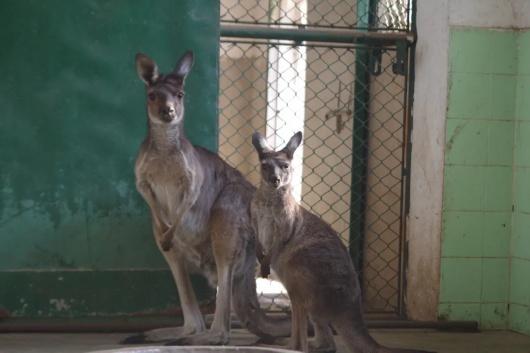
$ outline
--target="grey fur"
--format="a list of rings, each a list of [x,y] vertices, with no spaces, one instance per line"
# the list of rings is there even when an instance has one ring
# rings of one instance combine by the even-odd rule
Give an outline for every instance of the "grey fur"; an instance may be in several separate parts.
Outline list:
[[[288,291],[291,300],[292,314],[292,325],[291,348],[296,350],[328,352],[336,350],[331,331],[330,324],[341,335],[350,353],[420,353],[420,351],[392,349],[381,346],[370,336],[364,322],[361,306],[361,292],[357,275],[347,250],[335,231],[325,222],[299,205],[292,195],[291,180],[292,169],[291,161],[294,151],[301,141],[301,133],[296,133],[284,149],[277,152],[262,150],[263,141],[255,146],[260,156],[261,170],[261,184],[253,198],[251,208],[252,222],[265,257]],[[310,345],[307,339],[307,325],[308,315],[313,323],[316,337]],[[253,139],[261,141],[258,133]]]
[[[181,58],[177,63],[173,72],[177,75],[182,77],[186,77],[189,72],[190,72],[193,65],[194,60],[194,56],[192,51],[187,51]]]
[[[286,145],[281,151],[285,152],[288,158],[292,159],[295,151],[299,146],[301,144],[302,138],[302,133],[300,132],[296,132],[291,138]]]
[[[137,188],[149,206],[151,213],[155,240],[170,267],[177,286],[184,317],[184,326],[154,330],[131,338],[125,342],[165,341],[174,344],[212,345],[228,343],[230,328],[230,311],[232,307],[245,327],[262,338],[268,339],[289,334],[289,323],[284,321],[274,321],[266,317],[259,307],[255,284],[256,246],[255,234],[250,223],[250,202],[255,190],[238,171],[228,165],[216,155],[200,147],[193,146],[184,135],[183,128],[184,106],[184,81],[193,63],[193,54],[189,51],[180,59],[173,72],[167,75],[159,74],[156,63],[143,54],[137,54],[136,61],[139,76],[146,84],[148,133],[140,148],[135,169]],[[203,274],[213,286],[219,285],[213,325],[207,330],[189,279],[189,272],[197,272]]]
[[[142,53],[138,53],[136,56],[136,68],[138,75],[145,84],[149,85],[153,83],[157,80],[158,76],[158,68],[156,64],[146,55]]]

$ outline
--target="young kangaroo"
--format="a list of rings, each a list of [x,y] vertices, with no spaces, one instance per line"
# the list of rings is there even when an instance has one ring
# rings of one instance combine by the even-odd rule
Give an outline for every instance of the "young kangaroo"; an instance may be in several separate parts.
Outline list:
[[[252,201],[251,216],[265,260],[277,274],[287,290],[291,300],[292,318],[291,348],[295,350],[328,352],[336,350],[330,324],[343,339],[350,353],[421,353],[414,350],[392,349],[381,346],[370,336],[364,322],[361,307],[361,293],[357,275],[348,252],[335,231],[325,222],[300,206],[294,198],[291,191],[292,159],[295,151],[301,142],[302,134],[298,131],[281,151],[275,151],[268,147],[264,138],[258,132],[253,135],[252,141],[258,153],[261,166],[261,183]],[[308,344],[307,335],[307,323],[308,315],[311,319],[315,333],[314,341]]]
[[[171,344],[186,344],[203,345],[226,344],[229,338],[231,306],[234,310],[242,324],[252,332],[265,339],[289,335],[290,322],[271,320],[260,310],[255,285],[256,241],[250,222],[250,202],[255,189],[238,171],[228,165],[215,154],[191,144],[184,134],[184,86],[185,80],[193,65],[193,52],[186,52],[178,62],[174,70],[166,75],[159,73],[156,63],[144,54],[136,54],[136,65],[139,76],[146,86],[148,132],[137,157],[135,169],[137,188],[150,208],[155,239],[172,272],[177,287],[184,318],[184,327],[158,329],[127,338],[124,343],[165,341]],[[218,286],[214,319],[208,332],[188,275],[191,271],[203,274],[214,287]]]

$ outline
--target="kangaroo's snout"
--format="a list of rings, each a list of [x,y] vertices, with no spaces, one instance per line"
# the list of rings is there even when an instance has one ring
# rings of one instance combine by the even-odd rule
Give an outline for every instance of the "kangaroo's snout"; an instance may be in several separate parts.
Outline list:
[[[165,121],[170,122],[175,118],[175,110],[173,106],[168,105],[161,107],[159,110],[159,114]]]
[[[276,187],[279,186],[280,182],[280,181],[279,177],[275,176],[273,176],[270,181],[272,185]]]
[[[175,112],[174,108],[171,106],[168,106],[161,108],[161,113],[164,114],[171,114]]]

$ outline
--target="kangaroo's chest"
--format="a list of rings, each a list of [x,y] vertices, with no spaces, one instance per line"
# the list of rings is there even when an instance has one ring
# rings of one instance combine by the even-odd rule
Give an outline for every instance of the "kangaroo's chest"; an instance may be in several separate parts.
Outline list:
[[[257,229],[256,229],[258,240],[265,254],[269,255],[273,255],[274,248],[289,231],[289,228],[285,214],[281,208],[274,207],[265,203],[255,200],[252,205],[252,213],[253,223]]]
[[[169,224],[173,224],[178,223],[178,227],[190,228],[186,225],[195,223],[193,214],[194,206],[198,199],[201,191],[202,176],[200,168],[193,168],[193,158],[182,154],[163,156],[147,151],[137,162],[137,178],[147,181],[156,203],[158,216]],[[185,229],[185,233],[194,233],[198,229]]]
[[[154,194],[155,198],[161,207],[167,214],[167,216],[173,215],[186,201],[188,196],[192,190],[192,181],[188,171],[184,170],[181,162],[177,160],[172,163],[165,162],[155,157],[148,164],[146,170],[146,178]]]
[[[154,196],[157,216],[170,225],[175,225],[175,231],[173,240],[174,248],[178,250],[181,256],[186,259],[192,270],[202,269],[204,271],[212,268],[211,251],[208,241],[207,229],[208,211],[201,204],[201,186],[203,178],[201,171],[190,168],[191,161],[181,157],[156,156],[147,154],[137,161],[136,176],[147,182]]]
[[[279,215],[274,210],[264,207],[266,208],[259,208],[255,214],[256,215],[257,225],[260,236],[264,242],[275,237],[275,236],[281,229],[281,225],[278,221]]]
[[[166,218],[171,218],[171,216],[176,214],[178,209],[184,205],[185,195],[189,192],[188,188],[184,185],[186,182],[185,178],[181,178],[180,182],[175,182],[176,180],[159,179],[157,175],[148,180],[156,200],[160,206],[160,208]]]

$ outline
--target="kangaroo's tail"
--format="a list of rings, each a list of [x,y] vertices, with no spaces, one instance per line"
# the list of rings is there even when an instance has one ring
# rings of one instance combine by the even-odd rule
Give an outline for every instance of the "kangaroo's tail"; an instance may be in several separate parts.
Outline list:
[[[255,269],[256,259],[254,251],[247,251],[246,258],[242,267],[244,269],[242,273],[234,273],[232,302],[233,308],[238,317],[241,322],[242,326],[258,336],[264,341],[272,342],[277,337],[285,337],[290,336],[291,330],[291,322],[290,318],[282,317],[283,318],[267,316],[260,307],[256,291],[256,283],[255,274],[253,270],[248,269]]]
[[[391,348],[380,345],[370,336],[363,319],[360,304],[354,306],[351,310],[348,310],[338,318],[332,322],[332,325],[340,336],[341,336],[347,348],[350,353],[430,353],[434,353],[421,350]]]

